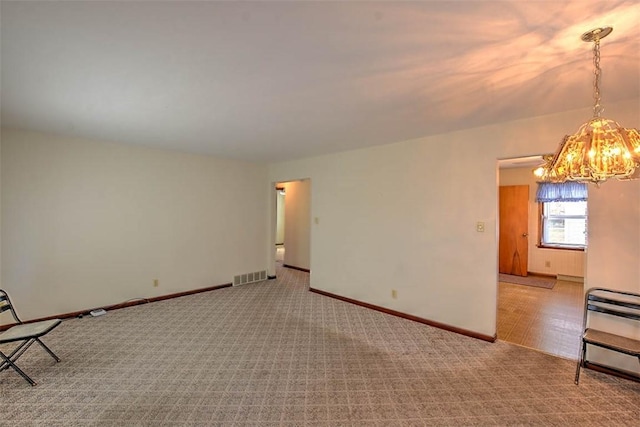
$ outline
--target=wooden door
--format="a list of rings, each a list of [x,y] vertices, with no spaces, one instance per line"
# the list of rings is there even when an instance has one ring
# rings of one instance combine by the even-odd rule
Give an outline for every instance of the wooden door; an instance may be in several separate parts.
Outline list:
[[[502,273],[523,276],[527,276],[528,266],[528,221],[529,185],[518,185],[516,186],[499,186],[499,272]]]

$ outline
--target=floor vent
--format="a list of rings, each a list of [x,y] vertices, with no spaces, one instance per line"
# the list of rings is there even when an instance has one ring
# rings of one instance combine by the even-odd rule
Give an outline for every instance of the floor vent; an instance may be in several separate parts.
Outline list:
[[[267,274],[266,270],[256,272],[243,274],[234,276],[233,284],[234,286],[247,284],[267,280]]]

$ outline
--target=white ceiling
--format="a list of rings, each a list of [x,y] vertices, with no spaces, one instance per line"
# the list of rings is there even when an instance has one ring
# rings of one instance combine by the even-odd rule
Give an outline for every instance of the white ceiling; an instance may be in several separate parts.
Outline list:
[[[210,154],[254,161],[286,160],[409,139],[488,124],[592,106],[592,46],[579,40],[582,32],[605,25],[614,26],[613,34],[602,41],[603,103],[640,97],[640,3],[636,1],[448,1],[408,2],[1,2],[1,118],[3,126]]]

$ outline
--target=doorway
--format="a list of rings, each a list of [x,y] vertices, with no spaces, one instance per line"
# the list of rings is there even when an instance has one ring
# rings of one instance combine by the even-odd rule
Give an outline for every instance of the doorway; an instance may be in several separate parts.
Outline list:
[[[535,198],[537,186],[532,170],[541,163],[540,157],[499,161],[499,210],[499,254],[497,304],[497,333],[498,339],[569,359],[576,359],[579,351],[582,324],[583,284],[566,280],[558,279],[557,275],[564,270],[559,264],[571,264],[570,259],[579,255],[575,250],[571,253],[537,247],[539,211]],[[534,279],[544,279],[552,282],[552,288],[533,286]],[[521,280],[530,284],[506,282],[504,273]]]
[[[275,217],[273,234],[275,247],[276,268],[285,267],[303,271],[310,272],[311,202],[311,179],[301,179],[300,180],[279,182],[275,183],[276,201]]]
[[[275,235],[276,255],[275,257],[276,265],[282,265],[284,261],[284,256],[285,248],[284,244],[285,226],[285,214],[286,192],[286,188],[282,185],[276,185],[276,230]]]

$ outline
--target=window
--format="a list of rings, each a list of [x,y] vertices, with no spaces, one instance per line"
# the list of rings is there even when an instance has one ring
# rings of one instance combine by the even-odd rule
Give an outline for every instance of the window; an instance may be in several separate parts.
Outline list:
[[[573,249],[584,249],[587,245],[587,191],[586,184],[571,182],[564,183],[539,183],[536,199],[540,204],[540,222],[539,226],[540,234],[539,244],[543,247],[551,247]]]
[[[586,238],[587,234],[587,201],[555,201],[555,202],[542,202],[541,228],[541,246],[576,248],[584,249],[587,244]]]

